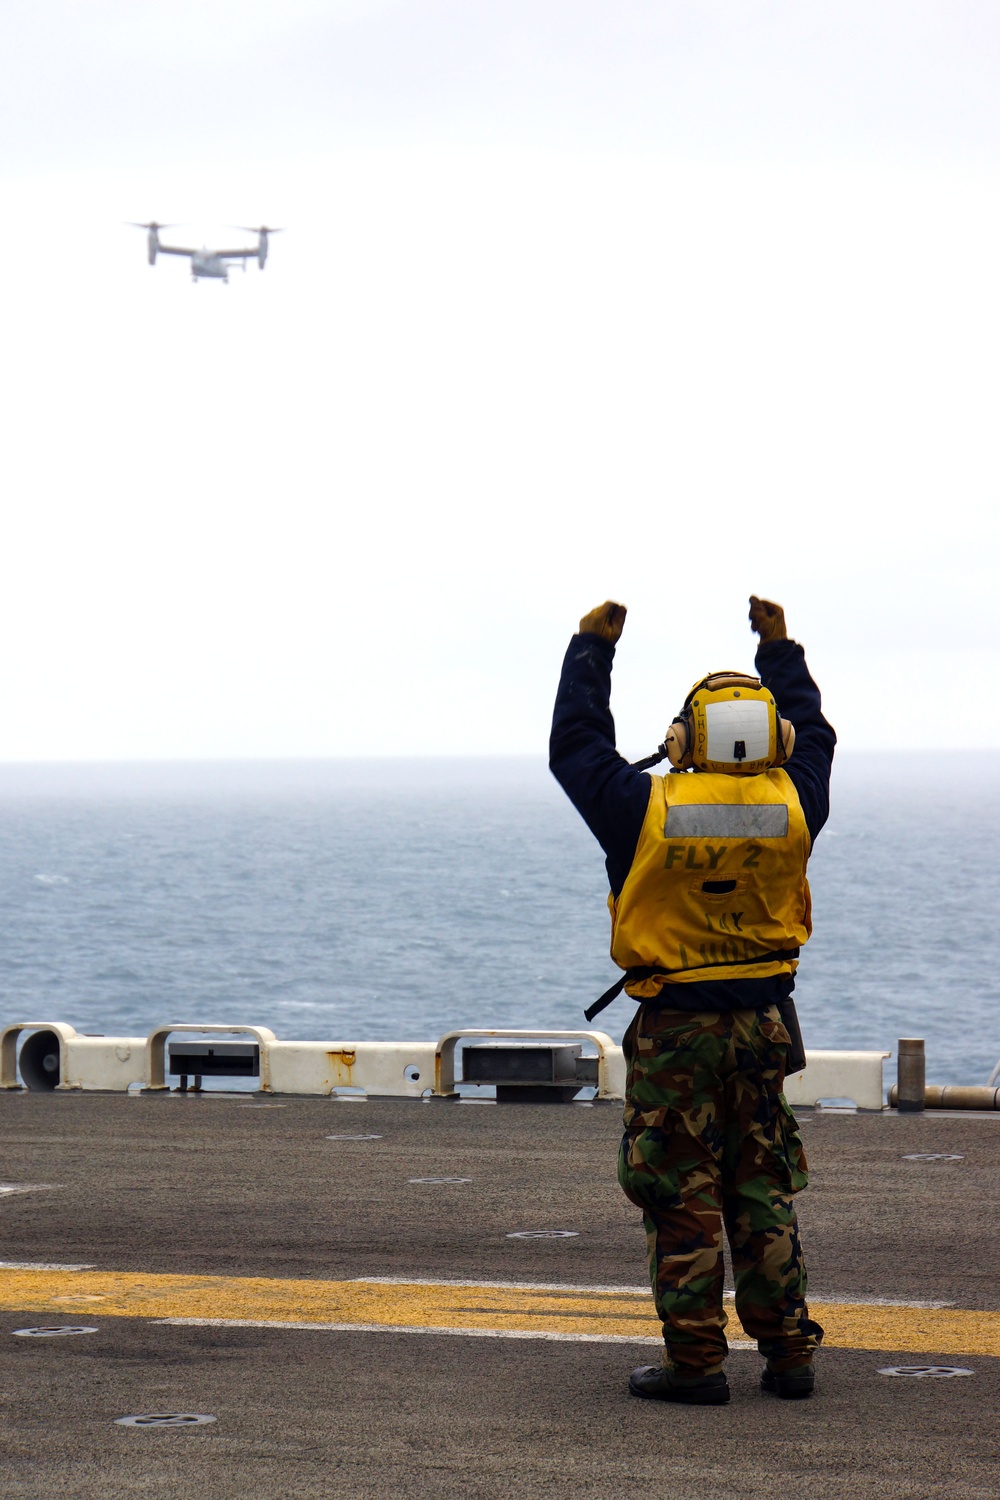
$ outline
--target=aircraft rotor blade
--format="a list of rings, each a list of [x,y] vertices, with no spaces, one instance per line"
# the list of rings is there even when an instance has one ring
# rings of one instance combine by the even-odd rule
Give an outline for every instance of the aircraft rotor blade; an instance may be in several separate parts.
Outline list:
[[[156,231],[170,229],[177,226],[173,223],[169,224],[160,223],[156,221],[149,221],[145,223],[140,223],[136,221],[123,221],[130,227],[137,227],[149,231]]]
[[[282,228],[276,228],[264,225],[259,226],[229,226],[245,232],[259,235],[262,234],[270,235],[276,233],[283,232]]]

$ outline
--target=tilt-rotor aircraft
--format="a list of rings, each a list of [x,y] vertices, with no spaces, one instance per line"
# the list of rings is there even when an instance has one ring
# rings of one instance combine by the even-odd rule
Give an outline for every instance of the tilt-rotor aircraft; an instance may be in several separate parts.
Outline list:
[[[269,236],[282,230],[264,225],[257,228],[238,227],[258,237],[256,248],[212,249],[205,247],[199,249],[163,244],[159,238],[159,232],[172,226],[151,222],[133,225],[147,231],[147,248],[149,265],[155,265],[158,254],[185,256],[190,259],[192,280],[196,281],[201,278],[220,279],[227,284],[230,265],[241,264],[244,270],[248,259],[256,258],[259,268],[263,270],[268,256]]]

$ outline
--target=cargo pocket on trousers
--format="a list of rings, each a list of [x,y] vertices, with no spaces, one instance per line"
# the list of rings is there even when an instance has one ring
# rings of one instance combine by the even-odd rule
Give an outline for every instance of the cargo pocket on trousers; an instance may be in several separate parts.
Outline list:
[[[670,1164],[669,1133],[656,1126],[642,1129],[629,1129],[623,1135],[618,1156],[618,1182],[627,1198],[644,1212],[661,1212],[679,1207],[682,1203],[676,1168]]]
[[[759,1023],[759,1029],[761,1034],[771,1046],[781,1046],[787,1049],[790,1045],[791,1039],[787,1030],[777,1014],[777,1008],[774,1006],[775,1014],[774,1020],[769,1015],[762,1018]]]
[[[775,1151],[787,1176],[789,1190],[793,1193],[799,1192],[808,1185],[808,1165],[801,1137],[792,1111],[783,1094],[778,1096],[778,1104],[775,1129]]]

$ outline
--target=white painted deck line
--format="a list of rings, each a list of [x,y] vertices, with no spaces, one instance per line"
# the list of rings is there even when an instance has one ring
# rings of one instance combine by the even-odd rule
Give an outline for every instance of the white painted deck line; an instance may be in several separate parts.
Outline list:
[[[534,1283],[492,1280],[472,1280],[464,1278],[425,1278],[406,1276],[363,1276],[349,1279],[358,1284],[436,1286],[491,1290],[538,1291],[572,1294],[591,1294],[613,1296],[651,1296],[649,1285]],[[810,1293],[807,1299],[809,1304],[863,1305],[923,1309],[940,1309],[958,1305],[954,1301],[885,1297],[872,1294],[836,1293],[816,1295]],[[734,1288],[725,1288],[723,1295],[725,1300],[735,1300]]]
[[[157,1325],[266,1328],[296,1331],[320,1331],[423,1334],[469,1337],[551,1341],[654,1345],[662,1348],[662,1339],[658,1337],[573,1333],[546,1331],[508,1330],[435,1326],[350,1323],[330,1323],[269,1320],[194,1318],[155,1319]],[[742,1340],[729,1342],[729,1350],[756,1350],[756,1344]]]
[[[0,1263],[0,1270],[49,1271],[59,1271],[74,1272],[98,1269],[96,1264],[82,1263],[75,1264],[7,1261],[3,1259]]]

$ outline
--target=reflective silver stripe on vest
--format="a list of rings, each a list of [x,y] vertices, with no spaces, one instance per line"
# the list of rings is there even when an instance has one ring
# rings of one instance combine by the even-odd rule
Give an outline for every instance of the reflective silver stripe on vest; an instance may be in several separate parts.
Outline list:
[[[755,805],[733,804],[678,804],[669,806],[664,827],[664,837],[708,837],[741,839],[786,837],[788,833],[788,808],[786,804],[767,803]]]

